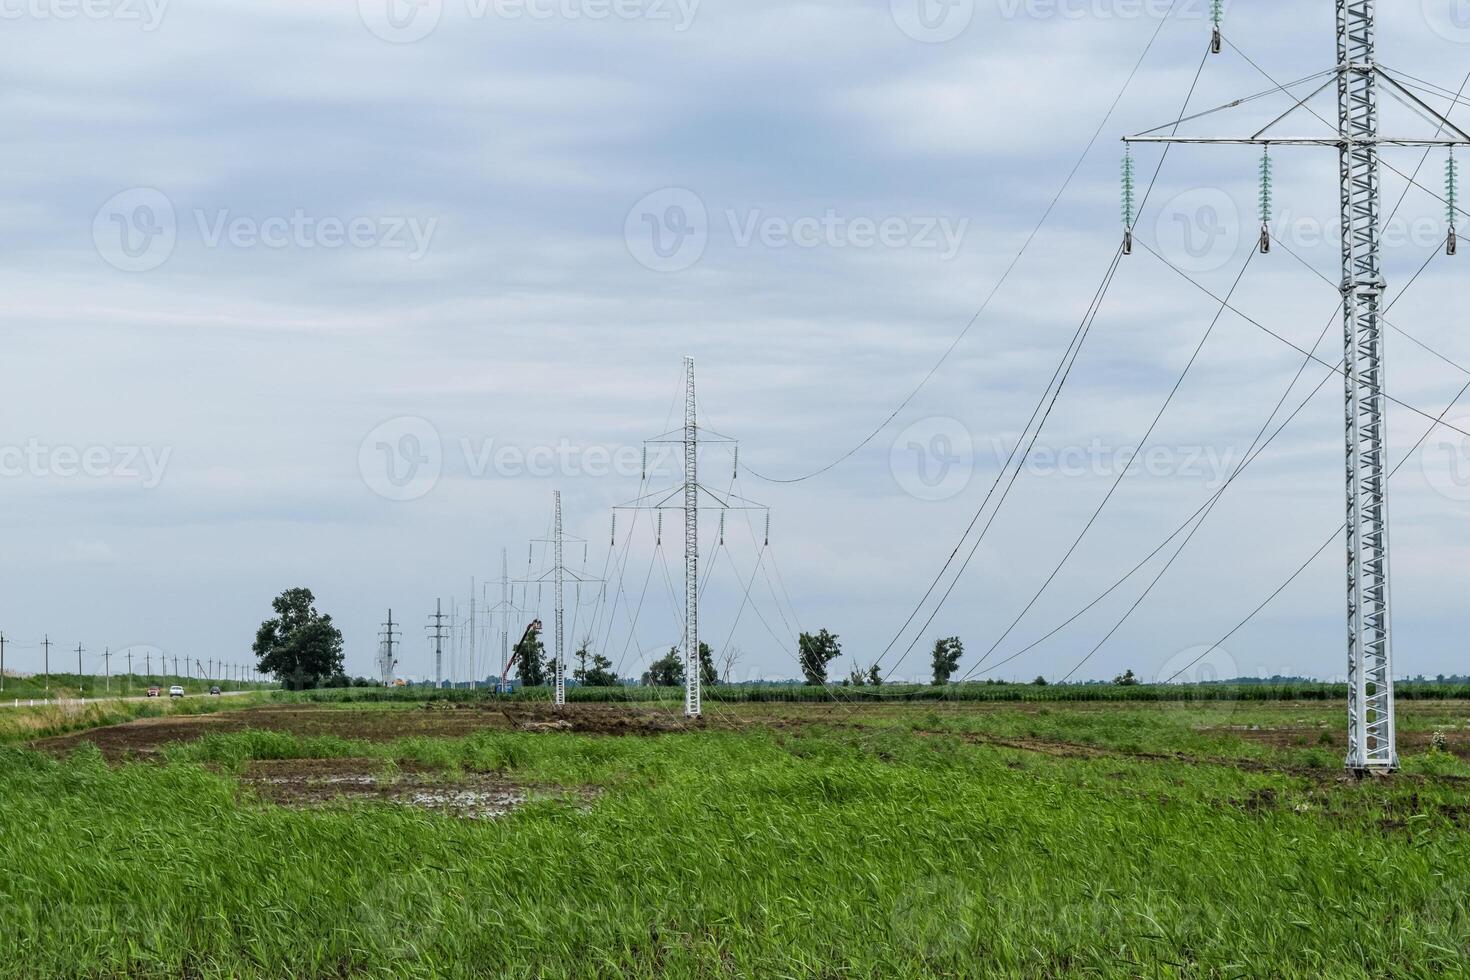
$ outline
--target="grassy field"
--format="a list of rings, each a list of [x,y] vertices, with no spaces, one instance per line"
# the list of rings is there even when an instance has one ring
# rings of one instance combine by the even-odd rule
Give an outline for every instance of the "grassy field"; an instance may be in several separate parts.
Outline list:
[[[1352,781],[1340,773],[1345,709],[1334,702],[809,704],[712,702],[704,722],[690,727],[663,705],[575,705],[560,713],[536,703],[280,700],[199,717],[163,717],[0,749],[0,976],[335,977],[347,976],[648,977],[1420,977],[1465,975],[1470,946],[1470,704],[1406,701],[1401,712],[1405,770],[1392,778]],[[1432,748],[1433,732],[1445,732],[1449,752]]]

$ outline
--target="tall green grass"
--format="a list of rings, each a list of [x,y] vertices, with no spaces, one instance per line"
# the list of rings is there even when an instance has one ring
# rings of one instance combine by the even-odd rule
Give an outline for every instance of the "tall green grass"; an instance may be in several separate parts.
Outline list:
[[[21,749],[0,749],[0,976],[28,977],[923,977],[1393,977],[1462,975],[1470,952],[1470,838],[1461,826],[1462,784],[1425,778],[1356,784],[1177,761],[1063,758],[969,742],[959,734],[815,727],[798,731],[709,732],[653,738],[497,733],[381,744],[256,732],[215,736],[169,749],[170,764],[107,767],[93,750],[60,762]],[[228,772],[250,759],[363,755],[560,786],[599,786],[596,798],[542,801],[497,821],[470,822],[377,804],[298,812],[253,801]]]

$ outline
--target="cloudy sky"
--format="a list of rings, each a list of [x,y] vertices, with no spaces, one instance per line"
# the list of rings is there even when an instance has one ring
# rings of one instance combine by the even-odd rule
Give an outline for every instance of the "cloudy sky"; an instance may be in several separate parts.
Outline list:
[[[678,639],[681,519],[620,512],[611,555],[612,508],[678,479],[657,452],[643,482],[641,442],[679,424],[683,354],[697,358],[701,424],[741,441],[735,493],[770,507],[770,549],[761,510],[704,516],[704,637],[740,649],[737,676],[791,676],[797,629],[836,631],[850,662],[882,661],[897,676],[923,676],[934,636],[961,635],[968,667],[1011,657],[1091,602],[1211,499],[1289,388],[1275,422],[1306,406],[1228,490],[1152,592],[1100,648],[1172,548],[1066,628],[985,677],[1167,675],[1239,622],[1325,542],[1342,521],[1341,384],[1291,346],[1339,357],[1334,151],[1283,147],[1274,152],[1277,249],[1246,262],[1257,234],[1256,149],[1188,146],[1171,151],[1085,344],[1027,463],[944,605],[899,631],[987,495],[1106,273],[1118,245],[1120,138],[1177,118],[1209,40],[1206,1],[1108,0],[87,0],[0,0],[0,214],[7,363],[0,386],[5,542],[0,608],[9,668],[39,669],[43,633],[62,647],[151,649],[241,663],[274,593],[308,585],[347,634],[349,670],[368,674],[386,610],[405,625],[401,674],[432,675],[423,626],[438,597],[464,618],[473,579],[540,576],[555,489],[564,495],[568,565],[610,585],[570,588],[569,634],[588,635],[630,674]],[[1462,571],[1470,560],[1470,459],[1457,432],[1439,429],[1392,482],[1397,672],[1464,672]],[[1188,124],[1192,135],[1249,135],[1291,104],[1273,85],[1322,72],[1334,61],[1331,3],[1235,0],[1226,12],[1227,49],[1204,64],[1191,111],[1266,92],[1268,96]],[[1343,547],[1337,542],[1205,664],[1217,673],[1344,673]],[[1437,416],[1467,381],[1463,257],[1431,260],[1389,316],[1389,372],[1393,397]],[[1382,9],[1380,60],[1453,93],[1470,72],[1470,21],[1451,3],[1414,0]],[[1386,273],[1396,292],[1441,245],[1445,206],[1413,188],[1390,230]],[[1390,429],[1395,463],[1429,426],[1413,409],[1394,407]],[[729,446],[710,444],[700,459],[707,484],[728,494],[735,469]],[[1097,130],[1099,136],[1013,272],[971,324]],[[1384,128],[1423,138],[1434,127],[1385,97]],[[1053,580],[1010,631],[1126,466],[1126,475]],[[1137,460],[1127,463],[1208,329],[1209,337]],[[1328,130],[1308,108],[1272,132],[1316,137]],[[529,585],[516,596],[550,622],[550,588]],[[1137,147],[1140,196],[1159,162],[1158,146]],[[1442,195],[1444,158],[1424,161],[1419,182]],[[1389,162],[1412,174],[1423,151],[1399,148]],[[1385,169],[1387,208],[1399,203],[1405,180]],[[1232,312],[1210,324],[1238,274]],[[1448,416],[1470,430],[1470,399]],[[1308,105],[1332,118],[1332,92]]]

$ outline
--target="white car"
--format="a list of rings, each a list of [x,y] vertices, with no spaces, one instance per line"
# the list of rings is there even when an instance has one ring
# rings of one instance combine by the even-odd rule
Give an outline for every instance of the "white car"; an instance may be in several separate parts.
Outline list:
[[[185,692],[183,687],[178,685],[170,686],[169,693],[170,698],[181,698],[185,696]]]

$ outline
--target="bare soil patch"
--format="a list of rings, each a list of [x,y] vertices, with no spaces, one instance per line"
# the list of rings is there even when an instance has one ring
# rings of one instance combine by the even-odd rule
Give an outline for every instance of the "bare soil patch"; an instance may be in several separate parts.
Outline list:
[[[276,805],[309,808],[349,801],[363,801],[405,806],[467,819],[488,819],[503,816],[529,800],[528,789],[491,774],[467,774],[449,780],[439,772],[387,768],[380,759],[333,759],[329,760],[277,760],[252,762],[239,780],[258,797]]]
[[[38,740],[32,747],[63,756],[85,742],[96,745],[108,761],[153,757],[166,744],[196,740],[209,734],[238,732],[251,729],[285,732],[303,736],[329,735],[372,742],[384,742],[414,736],[459,738],[483,731],[566,732],[598,735],[651,736],[701,730],[706,721],[689,722],[663,705],[572,704],[560,709],[545,703],[500,704],[488,702],[460,705],[434,703],[408,708],[345,708],[317,705],[268,705],[206,715],[151,718]]]

